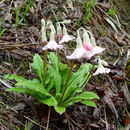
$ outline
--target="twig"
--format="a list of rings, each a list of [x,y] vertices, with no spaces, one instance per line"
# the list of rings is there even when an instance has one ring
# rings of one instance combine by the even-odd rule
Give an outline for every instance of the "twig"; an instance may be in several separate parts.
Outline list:
[[[6,83],[6,82],[1,79],[0,78],[0,82],[8,88],[12,88],[12,86]]]
[[[77,123],[72,119],[65,113],[66,118],[67,116],[68,121],[69,119],[77,126],[82,130],[84,129]]]
[[[49,107],[48,116],[47,125],[46,126],[46,130],[48,130],[49,124],[50,115],[51,107]]]
[[[37,125],[42,128],[45,129],[47,128],[39,124],[33,120],[28,117],[24,115],[23,116],[24,118],[32,122],[36,125]],[[10,110],[14,111],[17,115],[18,113],[19,112],[9,106],[2,102],[0,102],[2,104],[6,106],[8,107],[6,108],[12,109]],[[49,130],[49,129],[48,128],[48,130]]]
[[[106,127],[106,130],[108,130],[108,124],[107,120],[105,106],[104,108],[104,115]]]

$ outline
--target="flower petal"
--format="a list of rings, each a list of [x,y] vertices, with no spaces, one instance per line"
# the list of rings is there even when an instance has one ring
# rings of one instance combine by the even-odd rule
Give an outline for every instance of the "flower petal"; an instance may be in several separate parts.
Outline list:
[[[65,42],[67,42],[74,39],[74,37],[69,35],[64,35],[60,41],[59,40],[59,44],[61,44]]]
[[[52,50],[56,50],[57,48],[62,49],[63,47],[63,45],[58,45],[54,40],[50,40],[52,41],[49,41],[47,45],[42,48],[42,50],[48,50],[48,49]]]
[[[94,47],[89,51],[88,52],[86,48],[86,54],[84,58],[88,58],[89,59],[96,54],[98,54],[105,50],[105,48],[101,48],[101,47],[96,46]]]
[[[77,59],[84,58],[84,56],[86,52],[87,51],[83,48],[76,48],[74,52],[69,56],[66,57],[69,59]]]
[[[93,75],[96,75],[105,73],[109,73],[110,71],[110,69],[108,68],[106,68],[102,66],[100,67],[99,67]]]

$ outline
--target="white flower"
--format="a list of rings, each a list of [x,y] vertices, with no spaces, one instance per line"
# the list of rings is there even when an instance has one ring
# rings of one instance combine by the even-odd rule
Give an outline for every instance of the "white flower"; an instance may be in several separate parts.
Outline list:
[[[74,37],[70,35],[66,34],[65,36],[64,34],[62,38],[59,42],[59,44],[63,44],[62,43],[70,41],[74,39]]]
[[[71,60],[73,59],[77,59],[84,58],[86,55],[86,50],[82,47],[78,47],[80,48],[76,48],[74,52],[69,56],[66,57]]]
[[[92,75],[96,75],[105,73],[109,73],[110,71],[110,69],[108,68],[103,67],[108,65],[108,63],[106,61],[102,60],[101,60],[99,56],[97,56],[98,60],[98,68],[94,74]]]
[[[110,71],[110,69],[109,68],[105,68],[103,65],[99,67],[93,75],[96,75],[105,73],[109,73]]]
[[[61,45],[57,44],[54,40],[50,40],[47,45],[42,48],[42,50],[49,50],[47,49],[52,50],[56,50],[57,48],[62,49],[63,47],[63,45]]]

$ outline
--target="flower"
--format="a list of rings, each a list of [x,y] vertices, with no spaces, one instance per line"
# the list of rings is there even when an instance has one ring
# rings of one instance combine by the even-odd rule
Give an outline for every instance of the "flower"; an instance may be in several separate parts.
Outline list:
[[[78,47],[80,48],[76,48],[74,52],[69,56],[66,57],[71,60],[74,59],[78,59],[86,57],[86,50],[82,47]]]
[[[63,45],[60,45],[56,43],[55,38],[56,31],[54,26],[51,21],[48,21],[47,25],[50,29],[51,30],[50,35],[50,40],[47,44],[47,45],[42,48],[42,50],[48,50],[48,49],[52,50],[56,50],[57,48],[62,49],[63,47]]]
[[[70,35],[69,36],[66,28],[63,22],[60,23],[63,24],[63,36],[61,40],[60,39],[59,44],[61,44],[65,42],[67,42],[74,39],[76,37],[74,37]]]
[[[95,46],[90,45],[92,44],[84,44],[83,47],[84,48],[86,49],[86,57],[85,58],[89,59],[95,55],[100,53],[106,49],[101,47]]]
[[[98,68],[94,74],[92,75],[96,75],[105,73],[109,73],[110,71],[110,69],[108,68],[103,67],[108,65],[109,64],[105,61],[100,59],[99,55],[97,58],[98,58]]]
[[[65,36],[64,34],[62,38],[59,42],[59,44],[63,44],[62,43],[70,41],[74,39],[74,37],[70,35],[66,34]]]
[[[88,35],[88,33],[91,33],[87,31],[83,28],[81,28],[79,29],[77,31],[77,40],[76,38],[77,47],[73,53],[69,56],[66,57],[69,59],[76,59],[85,58],[89,59],[95,55],[96,54],[98,54],[105,50],[105,48],[100,47],[96,45],[94,37],[93,38],[92,34]],[[82,29],[84,32],[82,36],[83,36],[83,42],[81,39],[80,32],[79,34],[80,29]]]
[[[96,75],[105,73],[109,73],[110,71],[110,69],[108,68],[103,67],[105,66],[100,66],[93,75]]]
[[[105,50],[105,48],[100,47],[96,45],[95,39],[92,34],[93,33],[91,33],[88,31],[84,30],[83,37],[83,48],[85,48],[87,52],[86,53],[86,58],[90,59],[92,57],[96,54],[98,54]]]
[[[50,40],[47,45],[42,48],[42,50],[48,50],[48,49],[52,50],[56,50],[57,48],[62,49],[63,47],[63,45],[61,45],[57,44],[54,40]]]

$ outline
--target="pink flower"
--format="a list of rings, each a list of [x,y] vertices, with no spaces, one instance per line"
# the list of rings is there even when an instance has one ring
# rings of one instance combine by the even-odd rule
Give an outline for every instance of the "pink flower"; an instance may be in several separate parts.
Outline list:
[[[91,33],[87,31],[83,28],[81,28],[77,30],[77,37],[76,41],[77,43],[77,47],[73,53],[69,56],[66,57],[69,59],[76,59],[85,58],[89,59],[95,55],[96,54],[98,54],[105,50],[105,48],[100,47],[96,45],[95,40]],[[78,31],[82,30],[85,32],[82,34],[83,40],[83,42],[80,35],[80,32]],[[89,33],[90,35],[90,36],[88,35]]]
[[[76,59],[85,58],[89,59],[96,54],[98,54],[105,50],[106,49],[97,46],[93,46],[90,44],[85,44],[81,47],[79,47],[75,49],[73,53],[69,56],[66,57],[69,59]]]
[[[54,40],[50,40],[47,45],[42,48],[42,50],[49,50],[47,49],[52,50],[56,50],[57,48],[62,49],[63,47],[63,45],[61,45],[57,44]]]
[[[93,44],[89,43],[85,44],[87,43],[83,44],[83,48],[87,49],[86,50],[86,57],[85,58],[89,59],[95,55],[96,54],[98,54],[105,50],[105,48],[100,47],[92,45]]]

